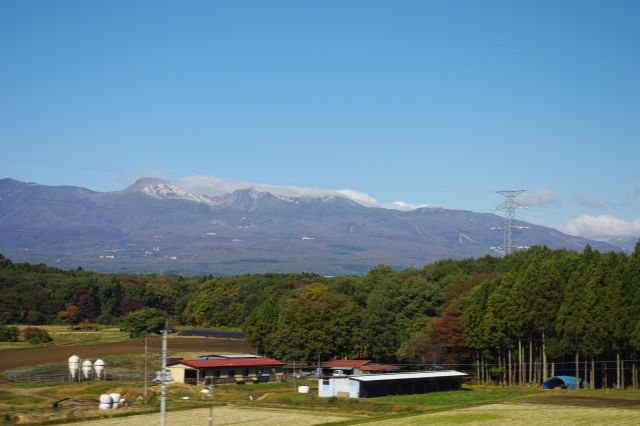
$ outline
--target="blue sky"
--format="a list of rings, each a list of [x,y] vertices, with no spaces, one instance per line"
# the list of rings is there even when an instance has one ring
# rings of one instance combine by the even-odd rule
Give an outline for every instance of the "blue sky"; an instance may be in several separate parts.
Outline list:
[[[101,191],[122,189],[140,176],[157,175],[186,184],[211,184],[210,193],[219,190],[209,177],[260,184],[357,191],[384,205],[398,201],[490,212],[501,200],[496,189],[528,189],[522,201],[531,207],[518,217],[585,236],[640,235],[640,1],[187,1],[5,1],[0,4],[0,176],[52,185],[78,185]]]

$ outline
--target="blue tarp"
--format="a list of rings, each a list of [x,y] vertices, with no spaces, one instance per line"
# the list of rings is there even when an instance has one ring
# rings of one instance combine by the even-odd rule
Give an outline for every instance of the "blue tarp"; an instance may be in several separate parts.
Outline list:
[[[576,389],[576,384],[577,380],[575,376],[553,376],[545,381],[543,384],[543,389],[553,389],[557,388],[572,389]],[[585,380],[581,378],[580,381],[580,388],[585,388],[587,384]]]

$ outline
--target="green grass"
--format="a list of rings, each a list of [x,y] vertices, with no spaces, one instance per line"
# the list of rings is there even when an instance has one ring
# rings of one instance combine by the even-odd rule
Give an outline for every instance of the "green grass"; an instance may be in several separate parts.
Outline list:
[[[376,401],[384,403],[422,405],[464,405],[499,402],[534,394],[541,392],[537,390],[528,388],[510,388],[469,386],[464,385],[462,390],[457,391],[435,392],[425,394],[405,395],[398,395],[375,398]]]
[[[121,332],[118,327],[112,326],[96,326],[96,330],[81,331],[83,330],[71,330],[67,325],[38,325],[34,327],[45,329],[54,340],[47,345],[69,345],[88,344],[111,343],[127,340],[129,338],[127,333]],[[25,342],[0,342],[0,349],[6,349],[26,347],[34,346]],[[21,330],[27,327],[26,325],[17,325]]]
[[[116,329],[105,329],[107,330],[93,331],[78,331],[58,332],[50,333],[53,339],[53,343],[59,345],[84,344],[109,343],[123,341],[129,339],[127,334]]]
[[[0,342],[0,350],[3,349],[10,349],[28,347],[32,347],[34,346],[26,342]]]

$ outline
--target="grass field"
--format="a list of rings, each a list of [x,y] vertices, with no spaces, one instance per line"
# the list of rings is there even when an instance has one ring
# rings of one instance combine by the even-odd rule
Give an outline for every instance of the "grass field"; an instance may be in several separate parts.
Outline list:
[[[622,426],[635,426],[640,424],[640,411],[636,409],[564,406],[541,404],[513,403],[505,403],[501,404],[491,404],[424,415],[369,422],[368,424],[378,426],[456,425],[481,426],[487,425],[504,426],[579,426],[593,425]]]
[[[296,410],[291,410],[267,408],[257,408],[226,406],[218,406],[213,409],[214,425],[225,425],[252,424],[264,426],[308,426],[347,421],[353,417],[346,415],[335,415],[319,412],[303,412]],[[159,423],[160,415],[156,414],[135,416],[75,423],[80,426],[139,426]],[[208,408],[170,412],[167,416],[167,424],[174,425],[206,425],[208,421],[210,412]]]
[[[78,330],[70,330],[69,326],[63,325],[40,325],[35,327],[46,330],[54,340],[47,345],[75,345],[92,344],[109,343],[123,341],[128,339],[127,333],[121,332],[118,327],[112,326],[100,326],[95,330],[84,331]],[[0,349],[23,348],[35,347],[26,342],[0,342]],[[18,324],[20,331],[28,326]]]

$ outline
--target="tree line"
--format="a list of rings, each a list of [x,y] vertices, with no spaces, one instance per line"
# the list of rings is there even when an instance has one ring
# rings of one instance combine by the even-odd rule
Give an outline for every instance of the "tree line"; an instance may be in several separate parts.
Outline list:
[[[638,360],[640,352],[640,242],[630,256],[620,253],[600,253],[587,246],[583,252],[554,251],[538,247],[505,259],[510,265],[500,276],[482,282],[456,304],[455,309],[462,324],[469,354],[474,359],[477,376],[484,380],[496,380],[506,384],[541,383],[544,378],[561,373],[575,376],[586,381],[590,387],[624,387],[628,384],[638,388]]]
[[[537,383],[554,374],[571,374],[585,379],[593,386],[638,386],[638,367],[634,361],[640,352],[640,243],[633,254],[600,253],[588,247],[581,253],[537,247],[502,258],[489,257],[440,261],[421,268],[398,270],[381,264],[362,276],[323,277],[315,274],[257,274],[228,277],[190,277],[151,275],[101,274],[79,270],[62,270],[40,265],[16,264],[0,258],[0,286],[5,296],[0,301],[0,322],[33,324],[87,321],[129,324],[129,330],[141,330],[139,323],[158,323],[156,312],[169,317],[172,324],[241,328],[246,338],[260,353],[290,360],[316,362],[334,358],[364,358],[384,362],[453,366],[473,372],[479,380],[514,384]]]

